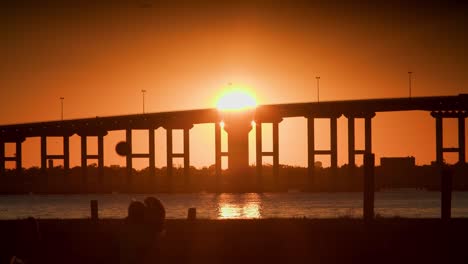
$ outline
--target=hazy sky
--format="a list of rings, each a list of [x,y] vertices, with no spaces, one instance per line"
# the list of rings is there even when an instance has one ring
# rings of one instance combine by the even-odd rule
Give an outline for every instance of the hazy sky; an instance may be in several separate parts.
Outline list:
[[[141,89],[146,89],[146,112],[153,112],[213,107],[226,84],[230,82],[248,86],[256,94],[259,104],[317,101],[315,76],[321,76],[320,100],[334,100],[408,96],[408,70],[414,71],[413,96],[454,95],[468,92],[468,51],[466,6],[445,1],[388,1],[384,4],[361,1],[355,3],[330,1],[297,2],[271,1],[228,2],[210,1],[138,1],[107,5],[102,2],[75,1],[73,5],[48,2],[4,5],[0,12],[0,112],[0,124],[60,119],[60,97],[65,97],[65,119],[139,113],[142,107]],[[374,150],[377,156],[416,156],[417,163],[424,164],[435,159],[435,123],[428,113],[421,112],[378,114],[374,120]],[[306,165],[306,119],[284,120],[280,127],[280,163]],[[192,161],[196,167],[214,163],[214,134],[212,126],[195,126],[191,133]],[[39,165],[39,139],[32,139],[25,143],[24,166]],[[116,142],[124,138],[123,133],[112,133],[106,140],[106,165],[124,162],[113,151]],[[347,143],[345,118],[339,120],[339,164],[347,163]],[[157,130],[157,166],[165,164],[165,132]],[[328,148],[327,122],[318,122],[317,148]],[[455,119],[446,124],[445,146],[457,146]],[[79,137],[72,137],[72,165],[79,164]],[[135,135],[135,143],[140,153],[147,149],[144,132]],[[59,152],[61,140],[50,139],[50,152]],[[135,162],[137,167],[146,166],[146,161]],[[445,156],[450,160],[456,160],[456,154]],[[363,136],[358,141],[358,148],[363,146]],[[265,129],[266,142],[272,138]],[[14,153],[13,147],[8,146],[9,154]],[[250,159],[254,161],[254,145]]]

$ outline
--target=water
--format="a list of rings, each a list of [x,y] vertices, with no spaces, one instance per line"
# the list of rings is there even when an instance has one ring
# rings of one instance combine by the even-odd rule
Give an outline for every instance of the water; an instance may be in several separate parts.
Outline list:
[[[165,204],[167,212],[167,218],[186,218],[188,208],[197,207],[197,217],[212,219],[237,218],[325,218],[348,217],[362,217],[362,193],[307,193],[293,192],[291,193],[269,193],[259,194],[255,193],[241,194],[212,194],[208,193],[186,194],[159,194],[155,195]],[[99,217],[104,218],[122,218],[126,216],[128,203],[132,200],[142,200],[148,195],[116,194],[106,194],[102,195],[22,195],[0,196],[0,219],[14,219],[32,216],[40,218],[90,218],[89,200],[95,199],[99,201]],[[377,192],[375,204],[376,213],[382,216],[389,217],[395,216],[417,218],[435,218],[440,217],[440,192],[434,192],[411,190],[399,190],[386,192]],[[468,192],[453,192],[452,213],[453,217],[468,217]]]

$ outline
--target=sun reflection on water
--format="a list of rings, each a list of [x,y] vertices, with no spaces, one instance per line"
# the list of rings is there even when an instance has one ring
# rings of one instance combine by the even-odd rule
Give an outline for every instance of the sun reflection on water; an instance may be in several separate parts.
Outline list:
[[[222,194],[218,196],[218,218],[221,219],[239,219],[237,218],[246,219],[261,218],[261,199],[260,195],[255,193],[245,194],[240,195],[232,194]]]

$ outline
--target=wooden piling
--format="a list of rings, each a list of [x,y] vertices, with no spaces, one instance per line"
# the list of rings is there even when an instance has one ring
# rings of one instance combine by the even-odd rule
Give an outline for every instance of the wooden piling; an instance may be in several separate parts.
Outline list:
[[[90,202],[91,216],[91,220],[98,220],[98,201],[96,200],[91,200]]]
[[[189,208],[188,211],[187,220],[196,220],[196,208]]]
[[[452,188],[452,180],[453,172],[447,167],[445,167],[441,169],[441,218],[445,221],[450,219],[451,217],[451,210]]]
[[[364,156],[364,188],[363,213],[363,217],[366,222],[373,220],[374,216],[374,193],[375,189],[374,182],[375,157],[373,153],[366,153]]]

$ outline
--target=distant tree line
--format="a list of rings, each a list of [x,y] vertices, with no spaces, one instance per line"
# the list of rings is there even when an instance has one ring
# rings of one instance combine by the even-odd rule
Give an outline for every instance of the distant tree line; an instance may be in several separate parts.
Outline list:
[[[190,176],[187,183],[184,174],[184,169],[180,167],[173,168],[173,177],[169,179],[166,173],[166,167],[156,168],[154,177],[150,177],[149,167],[141,170],[132,169],[132,177],[127,177],[126,168],[117,165],[105,166],[103,176],[99,178],[99,170],[94,163],[87,167],[87,176],[83,177],[82,168],[78,166],[70,169],[66,176],[63,167],[59,166],[47,169],[45,173],[38,167],[23,169],[21,175],[16,175],[16,169],[7,169],[4,175],[0,176],[0,194],[25,193],[101,193],[124,192],[150,193],[155,192],[174,192],[229,191],[229,185],[237,175],[230,175],[228,170],[223,170],[220,182],[216,186],[215,165],[201,168],[190,167]],[[333,192],[356,191],[362,191],[363,185],[363,167],[350,167],[345,165],[336,169],[315,167],[313,180],[308,177],[307,168],[280,164],[278,180],[274,180],[272,165],[267,164],[262,167],[262,191],[283,191],[292,190]],[[415,166],[406,168],[397,168],[377,166],[375,170],[375,178],[376,190],[396,188],[418,188],[432,190],[438,190],[440,186],[440,166],[434,165]],[[453,190],[468,190],[468,164],[463,164],[449,166],[453,174]],[[248,173],[251,183],[256,183],[256,169],[253,165]]]

